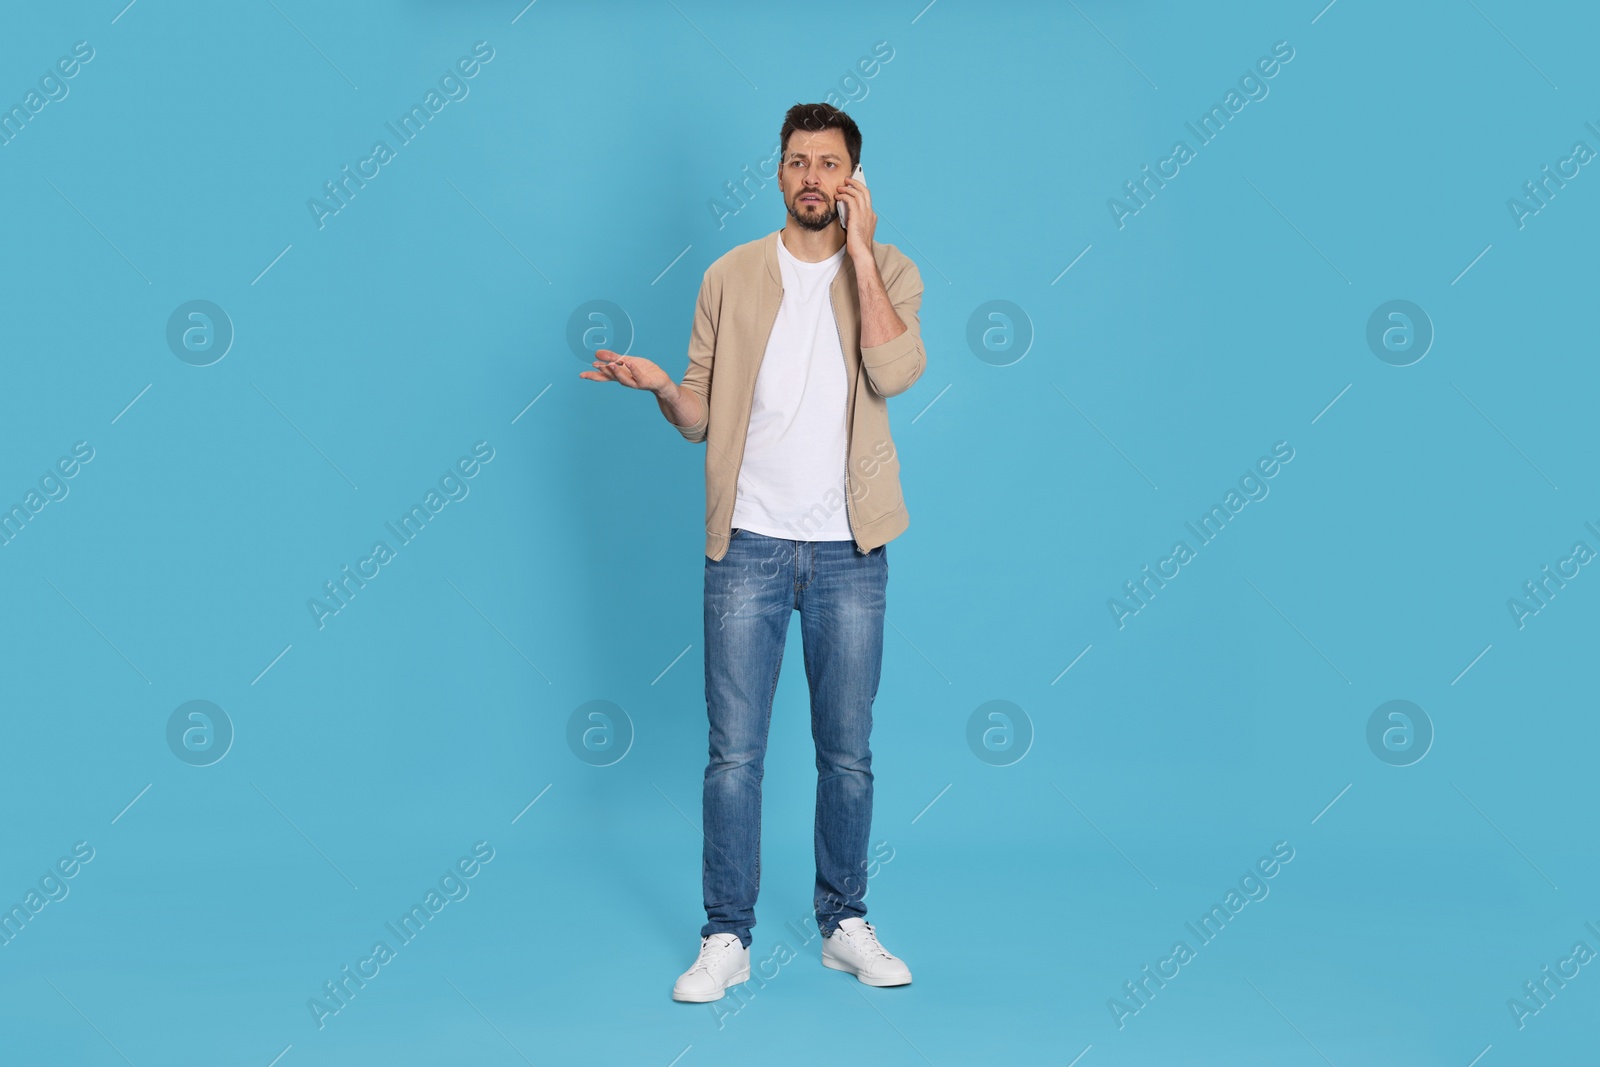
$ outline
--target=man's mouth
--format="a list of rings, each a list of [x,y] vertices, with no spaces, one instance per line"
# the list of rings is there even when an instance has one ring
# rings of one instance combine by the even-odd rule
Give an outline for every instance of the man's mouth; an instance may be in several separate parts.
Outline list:
[[[815,194],[805,194],[800,198],[801,202],[815,202],[819,203],[823,202],[821,197]]]

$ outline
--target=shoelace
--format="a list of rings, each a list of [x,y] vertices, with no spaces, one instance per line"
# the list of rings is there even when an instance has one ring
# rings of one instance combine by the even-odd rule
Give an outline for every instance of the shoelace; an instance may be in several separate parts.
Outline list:
[[[714,943],[712,938],[718,935],[708,935],[702,939],[702,946],[698,957],[690,971],[700,970],[710,973],[712,969],[737,941],[726,941],[719,937]]]
[[[885,958],[893,958],[891,954],[880,944],[870,923],[866,923],[854,931],[843,931],[853,946],[864,955],[876,955]]]

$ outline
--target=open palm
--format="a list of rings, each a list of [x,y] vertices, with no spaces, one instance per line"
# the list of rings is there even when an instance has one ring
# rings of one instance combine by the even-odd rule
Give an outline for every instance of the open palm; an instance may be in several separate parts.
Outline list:
[[[595,351],[594,370],[580,372],[580,378],[597,381],[615,381],[630,388],[651,391],[656,391],[670,381],[669,376],[655,363],[642,357],[620,355],[610,350],[600,349]]]

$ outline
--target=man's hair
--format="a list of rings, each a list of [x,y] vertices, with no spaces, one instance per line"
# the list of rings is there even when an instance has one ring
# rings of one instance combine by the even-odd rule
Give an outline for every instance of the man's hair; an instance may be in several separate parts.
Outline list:
[[[827,129],[838,129],[842,132],[849,157],[851,170],[860,163],[862,136],[856,123],[848,114],[826,103],[796,104],[787,111],[781,131],[782,161],[786,161],[790,135],[797,130],[815,132]]]

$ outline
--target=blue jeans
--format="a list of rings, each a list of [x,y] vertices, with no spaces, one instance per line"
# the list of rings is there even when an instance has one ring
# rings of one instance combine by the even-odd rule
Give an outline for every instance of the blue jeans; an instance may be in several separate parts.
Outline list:
[[[887,569],[886,545],[864,553],[851,541],[795,541],[735,528],[723,560],[705,559],[705,670],[710,753],[703,786],[703,896],[708,920],[700,933],[734,932],[748,948],[760,875],[761,786],[772,707],[791,613],[800,612],[817,773],[814,842],[816,869],[814,912],[820,932],[829,935],[841,919],[863,915],[873,790],[869,736],[881,669]]]

